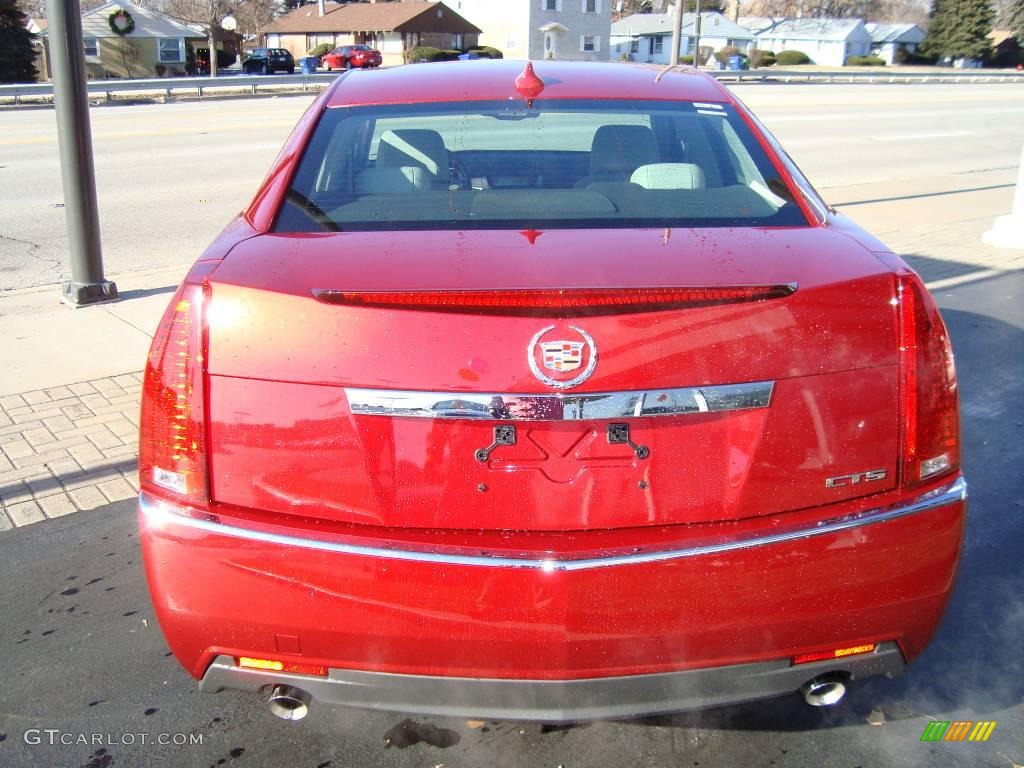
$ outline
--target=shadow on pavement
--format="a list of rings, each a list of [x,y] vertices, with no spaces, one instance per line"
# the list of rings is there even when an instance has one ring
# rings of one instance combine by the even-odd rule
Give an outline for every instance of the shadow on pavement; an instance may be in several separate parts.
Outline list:
[[[916,194],[893,196],[889,197],[854,201],[832,204],[838,209],[863,205],[882,203],[904,200],[910,200],[946,196],[992,190],[1014,188],[1014,183],[1000,184],[974,187]]]
[[[806,706],[799,696],[630,722],[638,725],[787,732],[862,725],[873,710],[880,709],[889,721],[927,716],[941,720],[998,719],[999,712],[1024,702],[1024,595],[1021,578],[1021,554],[1024,550],[1024,477],[1019,462],[1024,441],[1024,414],[1019,409],[1024,393],[1024,273],[1016,273],[952,290],[940,303],[954,345],[961,397],[963,467],[970,486],[968,523],[957,582],[946,614],[931,644],[899,680],[872,679],[853,684],[841,707],[820,710]],[[982,307],[987,297],[993,311],[1014,322],[958,309],[962,306]]]

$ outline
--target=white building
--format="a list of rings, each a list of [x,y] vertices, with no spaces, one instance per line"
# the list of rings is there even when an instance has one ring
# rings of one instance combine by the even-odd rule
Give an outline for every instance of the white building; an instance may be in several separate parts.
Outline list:
[[[634,14],[611,24],[611,58],[619,60],[626,53],[631,61],[667,64],[670,60],[670,52],[673,29],[673,13],[671,5],[665,13],[651,14]],[[700,47],[709,47],[716,51],[728,45],[738,47],[745,53],[753,42],[753,35],[749,30],[736,24],[717,12],[701,13]],[[693,55],[696,32],[696,15],[687,13],[683,15],[680,51],[682,55]]]
[[[754,34],[757,48],[771,51],[777,54],[786,50],[797,50],[807,54],[814,63],[839,67],[851,56],[868,56],[871,50],[872,40],[862,19],[830,19],[806,18],[777,20],[765,17],[740,17],[738,22]]]
[[[890,65],[896,63],[897,52],[902,50],[908,53],[914,53],[925,38],[926,34],[921,28],[914,24],[883,24],[869,23],[865,25],[872,39],[872,46],[871,53],[885,60]]]
[[[577,60],[607,60],[611,21],[610,0],[452,0],[451,6],[470,22],[481,29],[480,44],[500,49],[506,58]]]

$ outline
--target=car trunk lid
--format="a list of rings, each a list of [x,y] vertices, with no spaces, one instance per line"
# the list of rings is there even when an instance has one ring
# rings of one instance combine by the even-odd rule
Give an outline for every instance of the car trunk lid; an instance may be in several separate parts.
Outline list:
[[[875,258],[844,236],[820,228],[797,229],[414,232],[266,235],[240,244],[214,275],[208,309],[211,485],[215,501],[335,521],[415,528],[578,530],[734,520],[824,504],[893,488],[897,449],[897,358],[892,276]],[[513,298],[561,292],[567,303],[585,296],[672,295],[789,287],[770,299],[682,304],[658,312],[606,306],[508,311]],[[500,308],[452,306],[452,295],[506,297]],[[364,301],[390,292],[387,302]]]

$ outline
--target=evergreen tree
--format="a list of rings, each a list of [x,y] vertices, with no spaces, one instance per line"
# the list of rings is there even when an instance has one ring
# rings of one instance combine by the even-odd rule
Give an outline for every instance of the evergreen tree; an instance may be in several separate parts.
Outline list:
[[[992,29],[992,24],[995,16],[990,0],[934,0],[931,13],[932,22],[922,48],[927,54],[942,57],[982,59],[990,52],[991,42],[988,36]]]
[[[38,74],[35,67],[34,34],[30,33],[26,27],[28,19],[15,0],[0,0],[0,83],[34,82]]]

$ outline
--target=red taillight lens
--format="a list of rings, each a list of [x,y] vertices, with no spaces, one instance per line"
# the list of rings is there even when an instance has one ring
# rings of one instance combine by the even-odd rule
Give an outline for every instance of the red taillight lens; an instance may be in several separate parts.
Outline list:
[[[163,495],[169,494],[193,504],[204,504],[208,499],[205,442],[203,367],[203,320],[204,286],[186,280],[174,296],[157,329],[149,354],[143,384],[140,423],[139,460],[140,484],[144,490],[157,490]]]
[[[639,312],[649,312],[776,299],[791,295],[798,288],[794,283],[783,285],[667,288],[470,290],[462,291],[347,291],[329,289],[313,289],[313,295],[322,302],[342,305],[459,313],[512,316],[552,316],[567,317],[604,315]]]
[[[915,275],[903,275],[897,278],[897,296],[900,352],[901,480],[902,486],[911,486],[959,469],[959,417],[957,383],[949,335],[939,313],[919,278]]]

